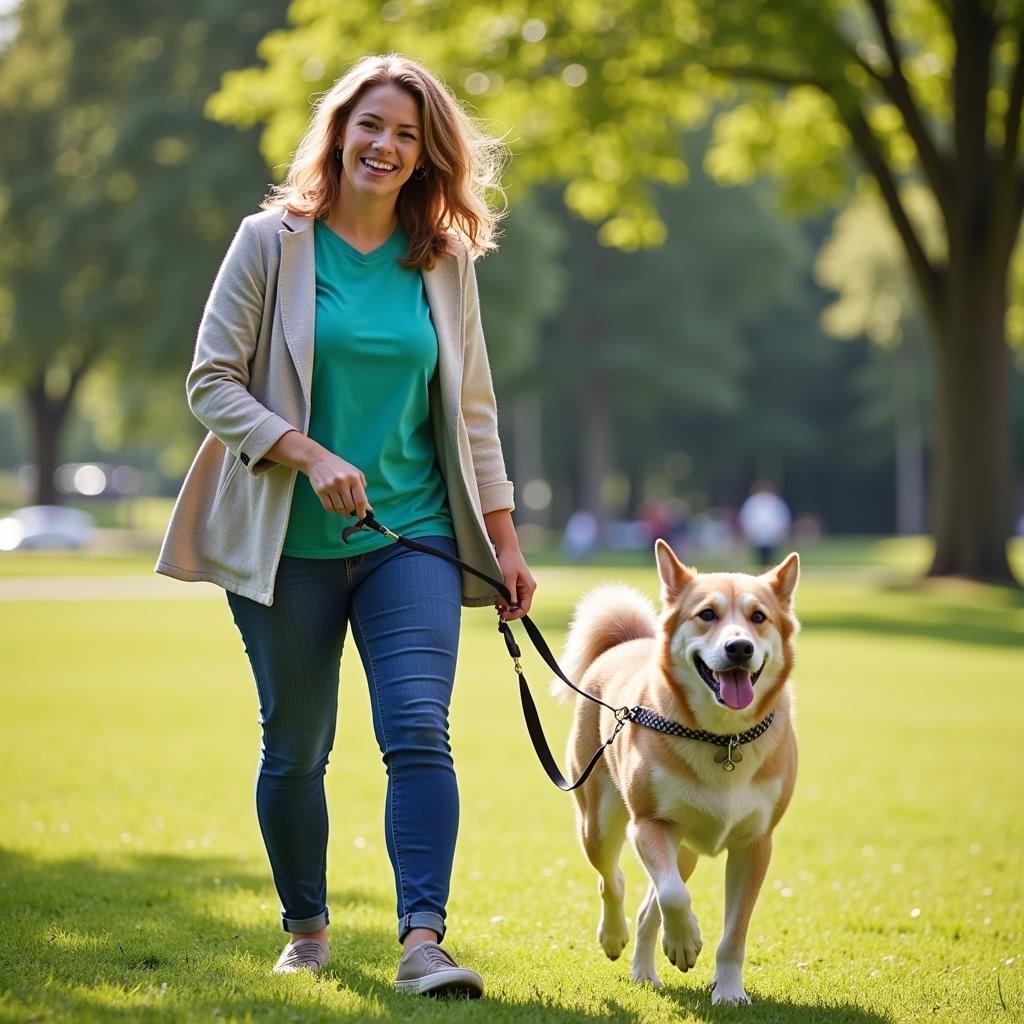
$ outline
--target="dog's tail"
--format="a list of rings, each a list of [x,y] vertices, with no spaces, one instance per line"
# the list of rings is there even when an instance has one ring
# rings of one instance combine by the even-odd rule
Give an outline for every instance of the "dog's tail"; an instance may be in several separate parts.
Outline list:
[[[627,641],[654,636],[657,628],[657,613],[651,601],[635,589],[624,584],[607,584],[590,592],[577,604],[570,627],[560,664],[565,674],[578,685],[584,673],[594,660],[607,650]],[[557,678],[549,684],[549,693],[561,701],[574,696],[573,691]]]

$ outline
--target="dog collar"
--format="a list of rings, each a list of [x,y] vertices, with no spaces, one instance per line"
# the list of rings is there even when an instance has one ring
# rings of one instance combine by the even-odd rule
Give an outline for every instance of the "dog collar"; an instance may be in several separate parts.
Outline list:
[[[630,710],[629,721],[666,734],[710,743],[725,749],[715,756],[715,762],[720,763],[725,771],[731,772],[742,759],[742,754],[738,747],[751,742],[764,734],[773,722],[774,712],[770,713],[756,725],[742,733],[725,735],[689,728],[677,722],[667,719],[653,711],[638,705]]]

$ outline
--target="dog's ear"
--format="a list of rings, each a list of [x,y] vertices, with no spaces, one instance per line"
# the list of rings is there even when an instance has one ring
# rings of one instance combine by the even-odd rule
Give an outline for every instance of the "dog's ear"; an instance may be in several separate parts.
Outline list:
[[[675,601],[685,588],[692,580],[696,573],[679,561],[669,544],[659,538],[655,545],[656,560],[660,579],[662,584],[661,591],[662,602],[667,605]]]
[[[796,552],[793,552],[776,567],[765,574],[770,587],[784,605],[792,608],[793,598],[800,575],[799,556]]]

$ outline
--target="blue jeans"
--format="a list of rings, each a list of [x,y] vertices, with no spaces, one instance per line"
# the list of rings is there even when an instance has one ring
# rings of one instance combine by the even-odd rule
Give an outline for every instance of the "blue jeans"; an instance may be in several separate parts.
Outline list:
[[[284,930],[304,934],[327,926],[326,865],[328,822],[323,780],[335,734],[341,654],[349,622],[368,679],[374,730],[388,775],[384,835],[396,882],[399,940],[412,928],[426,927],[443,936],[459,813],[458,792],[449,743],[448,716],[459,636],[461,588],[459,570],[442,560],[395,544],[361,556],[322,560],[282,556],[276,580],[273,605],[268,607],[230,592],[226,595],[253,669],[259,698],[262,741],[256,788],[257,815],[281,901]],[[454,555],[456,546],[450,538],[434,537],[421,540]]]

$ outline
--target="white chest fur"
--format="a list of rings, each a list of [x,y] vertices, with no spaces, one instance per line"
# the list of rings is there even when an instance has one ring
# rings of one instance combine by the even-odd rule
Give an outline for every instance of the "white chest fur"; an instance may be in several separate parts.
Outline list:
[[[734,772],[726,772],[712,760],[712,753],[708,751],[709,756],[694,766],[698,773],[698,778],[683,778],[657,765],[650,766],[650,782],[655,800],[656,817],[677,826],[681,841],[698,853],[713,856],[734,845],[745,845],[767,831],[782,789],[782,779],[776,778],[753,782],[756,765],[741,763]]]

